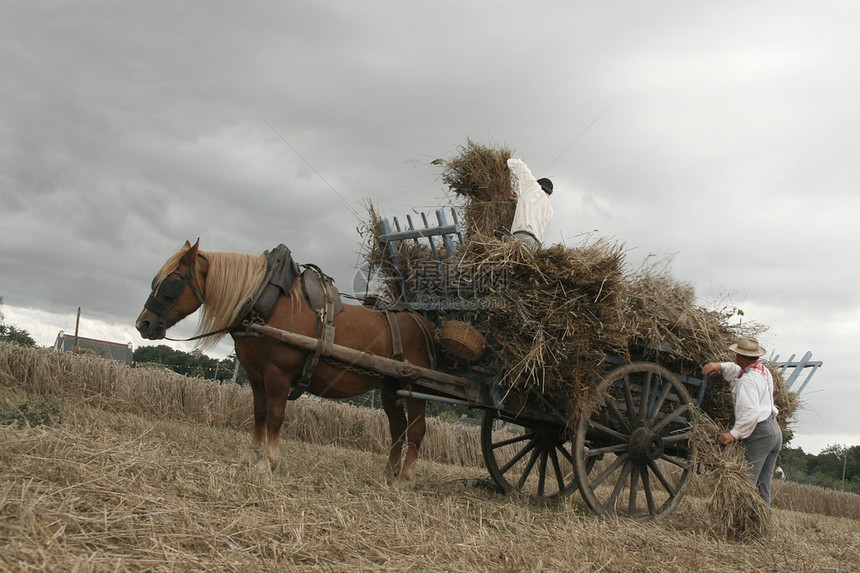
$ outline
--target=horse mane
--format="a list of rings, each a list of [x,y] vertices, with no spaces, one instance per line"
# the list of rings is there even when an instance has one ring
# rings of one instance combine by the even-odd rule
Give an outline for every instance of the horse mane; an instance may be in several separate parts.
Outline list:
[[[256,294],[267,273],[267,262],[265,257],[231,252],[210,252],[198,251],[198,257],[206,260],[209,264],[205,287],[205,302],[202,306],[196,335],[225,329],[233,325],[246,302]],[[179,261],[189,247],[184,247],[167,261],[161,271],[157,274],[153,284],[156,285],[178,267]],[[226,331],[202,338],[198,345],[202,348],[210,348],[216,344],[225,336]],[[195,265],[195,277],[201,285],[199,271],[200,265]]]
[[[209,266],[205,290],[205,298],[197,334],[201,334],[227,328],[234,324],[246,302],[256,294],[266,275],[267,269],[266,257],[228,252],[200,252],[199,256],[208,260]],[[226,333],[209,336],[203,346],[208,347],[214,346]]]

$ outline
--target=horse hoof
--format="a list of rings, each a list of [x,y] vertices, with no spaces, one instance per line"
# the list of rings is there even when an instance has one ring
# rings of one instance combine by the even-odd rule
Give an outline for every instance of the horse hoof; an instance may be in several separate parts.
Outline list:
[[[405,491],[413,491],[415,488],[415,480],[414,479],[410,480],[397,480],[395,486],[398,490]]]
[[[281,462],[280,458],[276,459],[270,459],[269,462],[269,468],[270,470],[273,474],[278,472],[281,466]]]

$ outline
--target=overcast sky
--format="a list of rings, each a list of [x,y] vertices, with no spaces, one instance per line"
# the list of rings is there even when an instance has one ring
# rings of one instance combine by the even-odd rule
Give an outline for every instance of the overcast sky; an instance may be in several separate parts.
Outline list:
[[[357,263],[365,199],[372,199],[385,216],[432,209],[450,203],[432,159],[452,157],[466,140],[510,146],[540,176],[553,178],[555,218],[544,241],[578,244],[586,233],[625,243],[633,266],[649,255],[672,259],[672,275],[693,284],[703,306],[737,305],[747,320],[770,326],[762,345],[784,358],[809,351],[824,363],[805,391],[794,444],[814,454],[828,444],[860,445],[857,417],[860,389],[853,371],[860,335],[859,223],[860,135],[860,5],[852,1],[809,2],[463,1],[172,2],[0,1],[0,270],[0,290],[6,322],[28,330],[41,345],[52,345],[59,331],[74,332],[77,307],[82,309],[81,335],[146,345],[133,328],[156,270],[187,238],[205,250],[259,254],[283,241],[299,262],[316,262],[349,293]],[[193,334],[196,318],[171,331],[175,337]]]

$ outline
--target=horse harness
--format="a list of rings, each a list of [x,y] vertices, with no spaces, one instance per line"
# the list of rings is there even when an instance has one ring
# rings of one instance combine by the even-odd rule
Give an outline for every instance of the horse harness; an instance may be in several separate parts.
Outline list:
[[[300,377],[291,389],[288,399],[295,400],[306,391],[321,359],[331,354],[335,336],[334,317],[344,309],[338,289],[333,285],[333,279],[324,273],[318,266],[311,264],[300,265],[306,269],[302,272],[285,245],[281,244],[274,249],[263,253],[267,260],[267,272],[266,277],[256,295],[247,301],[238,315],[237,325],[246,320],[263,324],[269,318],[279,297],[290,294],[296,279],[300,279],[303,293],[313,311],[319,314],[314,336],[320,341],[315,351],[307,355]],[[392,334],[393,360],[403,360],[403,347],[399,324],[396,319],[396,312],[407,308],[381,308],[377,305],[378,310],[385,314]],[[263,336],[247,329],[238,327],[231,330],[231,335],[234,339],[249,336]],[[419,326],[425,331],[424,325],[418,320]]]
[[[153,284],[153,289],[144,305],[144,307],[152,312],[161,319],[165,319],[170,311],[178,301],[181,294],[186,287],[190,287],[201,304],[205,301],[202,293],[192,281],[194,274],[196,259],[191,265],[188,271],[183,273],[176,269],[167,276],[157,285]],[[156,295],[161,295],[167,302],[166,304],[157,300]]]
[[[335,328],[333,320],[335,315],[343,310],[343,305],[338,291],[333,283],[333,279],[322,272],[315,264],[302,265],[307,269],[301,275],[301,283],[303,292],[311,307],[319,316],[315,331],[314,337],[320,341],[314,352],[307,355],[300,377],[291,390],[289,399],[294,400],[303,394],[307,389],[319,363],[320,357],[330,355],[334,344]]]

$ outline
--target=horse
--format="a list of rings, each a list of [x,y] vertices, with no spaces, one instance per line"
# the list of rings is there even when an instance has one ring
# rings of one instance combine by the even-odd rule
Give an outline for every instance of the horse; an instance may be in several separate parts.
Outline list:
[[[406,382],[322,358],[307,373],[308,352],[267,336],[254,335],[241,325],[247,318],[248,301],[265,286],[269,264],[266,257],[226,252],[207,252],[199,250],[199,238],[193,246],[188,240],[183,247],[166,261],[153,280],[151,294],[135,324],[143,339],[164,340],[168,329],[187,316],[201,309],[198,336],[209,348],[229,332],[234,340],[236,356],[247,373],[253,395],[254,428],[250,445],[252,465],[264,470],[277,471],[280,465],[279,439],[287,400],[300,381],[304,390],[319,397],[344,398],[356,396],[378,387],[391,434],[391,444],[385,474],[387,483],[406,489],[414,488],[416,459],[426,430],[424,400],[398,397],[397,392]],[[333,317],[333,343],[382,357],[401,359],[418,366],[433,368],[435,358],[431,323],[422,315],[409,311],[387,313],[364,304],[342,304],[342,310]],[[321,317],[309,304],[299,278],[279,292],[265,323],[277,329],[319,338]],[[290,264],[299,271],[284,245]]]

